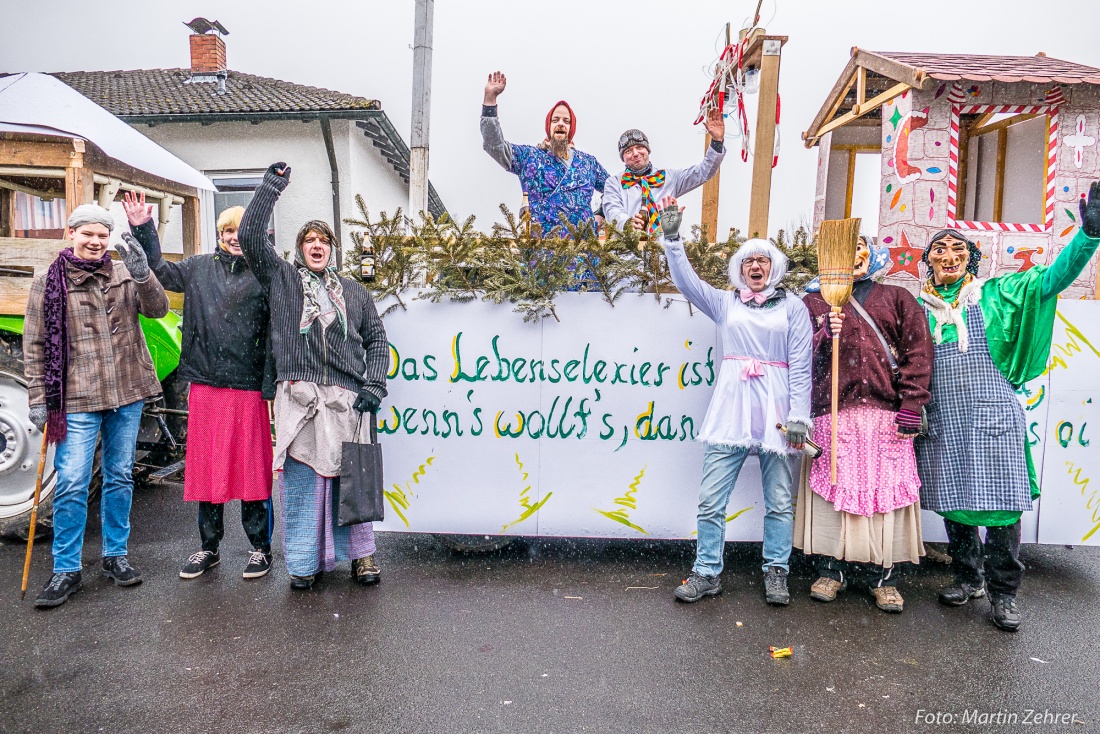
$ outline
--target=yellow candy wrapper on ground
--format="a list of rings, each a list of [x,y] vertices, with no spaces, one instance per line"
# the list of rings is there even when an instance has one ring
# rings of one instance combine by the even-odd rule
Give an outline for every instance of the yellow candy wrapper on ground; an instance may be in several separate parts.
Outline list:
[[[773,646],[769,648],[771,656],[775,658],[791,657],[793,653],[793,647],[778,648]]]

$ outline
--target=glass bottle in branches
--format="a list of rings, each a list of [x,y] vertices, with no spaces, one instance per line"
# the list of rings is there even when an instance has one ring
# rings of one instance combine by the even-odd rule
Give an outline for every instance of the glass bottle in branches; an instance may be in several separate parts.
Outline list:
[[[403,294],[419,284],[419,276],[423,269],[421,253],[407,239],[402,209],[398,209],[392,218],[383,211],[378,220],[372,221],[362,196],[357,195],[355,199],[360,218],[345,218],[344,223],[360,229],[351,232],[353,246],[349,253],[351,263],[363,263],[365,248],[369,246],[374,251],[374,279],[369,281],[364,279],[361,267],[353,268],[350,276],[364,283],[380,306],[386,305],[380,312],[383,317],[396,308],[408,309]],[[385,304],[391,298],[393,303]]]

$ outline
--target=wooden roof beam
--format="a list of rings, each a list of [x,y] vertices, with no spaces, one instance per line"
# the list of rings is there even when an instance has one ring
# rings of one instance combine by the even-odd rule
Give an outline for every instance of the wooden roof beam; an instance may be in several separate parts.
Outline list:
[[[875,110],[898,95],[911,88],[908,84],[900,83],[868,101],[863,105],[858,105],[851,111],[821,126],[814,137],[806,141],[807,147],[811,147],[823,135],[833,130],[849,123]]]

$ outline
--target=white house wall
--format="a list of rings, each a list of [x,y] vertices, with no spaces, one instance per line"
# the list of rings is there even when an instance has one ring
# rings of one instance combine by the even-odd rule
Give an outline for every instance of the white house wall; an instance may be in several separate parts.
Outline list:
[[[300,226],[310,219],[320,219],[332,224],[331,172],[319,122],[282,121],[262,123],[230,122],[204,126],[197,123],[173,123],[153,126],[137,125],[138,130],[188,163],[209,175],[241,171],[261,173],[273,162],[284,161],[292,168],[292,182],[275,209],[276,246],[280,251],[289,250]],[[380,156],[369,140],[351,121],[337,120],[331,124],[341,184],[341,217],[355,216],[354,194],[362,194],[373,216],[384,209],[390,213],[407,201],[407,189],[387,161]],[[212,230],[202,227],[202,252],[213,252]],[[342,242],[350,243],[349,228],[341,224],[337,230]],[[168,248],[178,249],[179,245],[169,239]],[[172,236],[178,240],[180,236],[178,227]]]

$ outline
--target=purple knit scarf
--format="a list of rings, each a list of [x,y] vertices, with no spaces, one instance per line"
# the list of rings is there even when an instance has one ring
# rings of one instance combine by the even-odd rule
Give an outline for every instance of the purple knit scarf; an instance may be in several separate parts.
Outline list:
[[[76,257],[71,247],[59,252],[58,256],[48,269],[44,283],[44,380],[47,411],[47,427],[49,442],[55,444],[63,441],[67,433],[64,387],[68,363],[69,336],[67,326],[67,282],[64,263],[69,263],[80,270],[90,273],[110,264],[111,259],[108,251],[99,260],[84,260]]]

